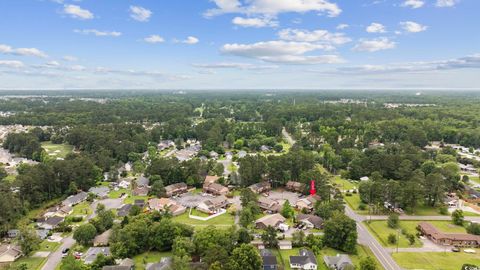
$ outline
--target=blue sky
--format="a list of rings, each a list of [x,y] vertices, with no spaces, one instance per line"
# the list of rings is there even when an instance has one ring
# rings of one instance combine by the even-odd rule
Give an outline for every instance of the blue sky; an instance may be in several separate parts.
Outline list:
[[[1,0],[0,5],[0,89],[257,89],[376,89],[380,88],[407,89],[480,88],[480,42],[479,19],[480,1],[476,0],[120,0]]]

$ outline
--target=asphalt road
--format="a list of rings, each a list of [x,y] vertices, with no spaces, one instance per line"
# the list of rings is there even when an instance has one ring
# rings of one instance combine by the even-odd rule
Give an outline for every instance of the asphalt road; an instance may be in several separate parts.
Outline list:
[[[48,257],[47,262],[43,265],[42,270],[54,270],[61,261],[62,259],[62,251],[66,248],[70,248],[75,244],[75,240],[71,237],[73,236],[68,236],[62,240],[62,245],[56,251],[51,253]]]
[[[285,138],[289,144],[293,146],[295,143],[295,141],[291,136],[286,130],[285,127],[282,129],[282,133]]]
[[[366,219],[365,216],[361,216],[356,213],[348,206],[346,206],[345,213],[351,218],[356,221],[357,225],[358,238],[358,242],[363,245],[368,246],[376,257],[385,270],[400,270],[402,269],[394,260],[389,252],[389,250],[385,248],[378,242],[374,236],[372,236],[368,230],[362,222]]]

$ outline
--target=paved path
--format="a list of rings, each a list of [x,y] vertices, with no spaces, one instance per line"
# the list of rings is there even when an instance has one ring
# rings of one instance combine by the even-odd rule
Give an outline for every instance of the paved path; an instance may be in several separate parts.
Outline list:
[[[406,215],[403,215],[399,216],[400,221],[401,220],[424,220],[429,221],[427,220],[438,221],[451,221],[451,216],[446,215],[444,216],[418,216]],[[363,220],[387,220],[389,216],[379,215],[372,215],[370,216],[366,215],[364,216],[360,216],[363,217]],[[480,222],[480,217],[478,216],[465,216],[465,220],[470,221]]]
[[[75,240],[71,237],[73,236],[68,236],[62,240],[62,244],[56,251],[51,253],[48,257],[47,261],[42,268],[42,270],[54,270],[61,261],[62,259],[62,251],[66,248],[70,248],[75,244]]]
[[[357,214],[348,206],[346,206],[345,213],[351,218],[356,221],[357,225],[358,238],[358,242],[363,245],[368,246],[376,257],[385,270],[401,270],[402,268],[395,262],[390,253],[388,249],[384,248],[368,230],[362,222],[365,220],[365,217]]]
[[[289,144],[293,146],[295,143],[296,142],[287,131],[285,128],[286,127],[283,127],[282,132],[283,135],[285,139],[286,139]]]

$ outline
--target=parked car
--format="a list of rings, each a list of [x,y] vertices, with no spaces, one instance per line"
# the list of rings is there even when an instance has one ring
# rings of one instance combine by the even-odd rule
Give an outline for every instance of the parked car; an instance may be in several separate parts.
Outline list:
[[[453,249],[452,247],[452,252],[460,252],[460,249],[458,247],[454,247]]]

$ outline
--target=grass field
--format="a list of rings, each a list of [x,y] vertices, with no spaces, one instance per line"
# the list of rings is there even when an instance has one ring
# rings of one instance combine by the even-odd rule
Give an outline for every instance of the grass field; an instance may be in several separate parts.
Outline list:
[[[42,142],[41,145],[45,150],[49,156],[57,158],[57,157],[61,158],[65,158],[67,154],[71,153],[73,150],[73,146],[65,144],[54,144],[50,142]]]
[[[73,211],[71,215],[73,216],[77,216],[81,215],[83,216],[92,214],[92,210],[88,202],[83,202],[79,204],[78,204],[73,207]]]
[[[15,270],[19,265],[25,264],[27,265],[27,269],[32,270],[40,270],[45,262],[46,262],[46,258],[28,257],[22,257],[12,264]]]
[[[299,254],[299,248],[295,248],[291,250],[274,250],[273,254],[277,256],[277,262],[281,265],[283,265],[284,269],[287,270],[291,269],[289,263],[289,257],[294,256]],[[367,248],[358,244],[357,249],[357,255],[349,255],[354,265],[358,267],[360,262],[361,258],[369,256],[376,260],[372,252]],[[329,248],[322,249],[320,254],[317,255],[318,270],[330,270],[326,266],[323,261],[323,256],[333,256],[344,253],[339,251]],[[377,270],[383,269],[377,260]]]
[[[188,213],[188,211],[183,214],[175,217],[173,217],[173,220],[177,222],[187,224],[193,226],[197,229],[200,229],[207,226],[212,225],[220,227],[228,227],[234,225],[234,216],[228,213],[226,213],[206,221],[203,221],[189,218]]]
[[[476,254],[469,254],[462,252],[458,253],[446,252],[447,253],[442,252],[416,253],[396,253],[392,254],[393,257],[402,268],[409,269],[441,270],[460,270],[463,264],[468,263],[476,265],[480,265],[480,257],[478,254],[480,251],[478,248]]]
[[[51,252],[57,250],[61,243],[55,242],[50,242],[46,240],[45,239],[42,243],[41,241],[40,247],[38,251],[49,251]]]
[[[156,263],[160,261],[162,257],[171,257],[173,253],[169,252],[148,252],[135,256],[133,259],[135,263],[135,269],[137,270],[141,270],[145,269],[147,263]]]
[[[367,227],[372,233],[384,246],[389,247],[396,247],[397,245],[388,243],[388,235],[392,233],[397,235],[397,230],[391,228],[387,226],[387,221],[372,221],[369,223],[367,223]],[[466,229],[463,227],[454,225],[448,221],[427,221],[438,229],[446,233],[466,233]],[[403,229],[407,230],[407,232],[415,235],[417,231],[416,228],[420,221],[408,221],[402,220],[399,224],[399,230]],[[410,245],[406,237],[400,233],[399,236],[399,247],[419,247],[423,245],[417,238],[414,245]]]
[[[120,189],[118,190],[114,190],[110,191],[109,195],[108,193],[109,198],[115,199],[120,198],[120,197],[123,193],[130,194],[130,190],[124,189]]]

